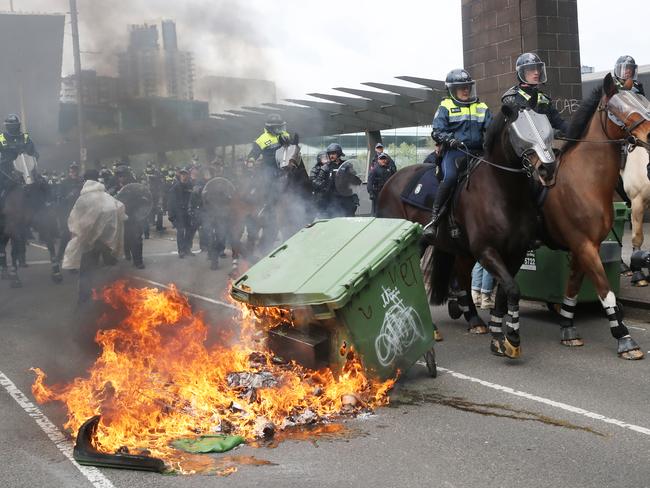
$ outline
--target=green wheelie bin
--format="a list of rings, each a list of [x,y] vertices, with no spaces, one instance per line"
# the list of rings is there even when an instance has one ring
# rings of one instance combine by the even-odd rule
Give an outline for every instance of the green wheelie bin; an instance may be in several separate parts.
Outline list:
[[[570,272],[570,252],[552,250],[547,247],[543,246],[538,249],[529,251],[525,260],[516,277],[523,298],[546,302],[549,309],[557,311],[557,304],[562,304],[566,285]],[[600,255],[611,289],[617,296],[620,289],[620,279],[621,245],[624,232],[624,224],[629,218],[629,210],[624,203],[614,202],[614,220],[612,229],[605,239],[601,244]],[[579,303],[598,302],[598,296],[592,282],[585,277],[577,297]]]
[[[353,350],[371,376],[381,379],[393,377],[398,370],[405,371],[424,355],[430,374],[435,377],[434,328],[424,288],[418,243],[422,232],[421,226],[404,220],[361,217],[319,220],[300,231],[257,263],[232,284],[231,297],[255,307],[278,307],[291,312],[292,324],[284,324],[269,330],[268,346],[277,354],[312,368],[327,366],[339,371]]]

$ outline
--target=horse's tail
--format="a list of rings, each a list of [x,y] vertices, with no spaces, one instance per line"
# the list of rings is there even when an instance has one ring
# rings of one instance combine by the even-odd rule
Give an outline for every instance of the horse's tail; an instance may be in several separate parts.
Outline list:
[[[441,305],[447,300],[449,293],[449,288],[452,276],[452,272],[454,267],[455,256],[451,254],[434,247],[431,259],[429,263],[430,269],[430,292],[429,299],[431,304],[436,305]]]

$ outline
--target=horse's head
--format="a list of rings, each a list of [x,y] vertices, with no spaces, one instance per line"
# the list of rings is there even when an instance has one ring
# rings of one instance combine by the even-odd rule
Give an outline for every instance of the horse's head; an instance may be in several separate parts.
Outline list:
[[[279,169],[289,173],[302,165],[301,149],[299,143],[299,137],[296,133],[292,139],[280,138],[281,147],[276,150],[276,163]]]
[[[630,90],[633,80],[628,78],[623,90],[619,90],[609,72],[603,81],[603,96],[600,102],[599,110],[605,110],[608,116],[607,124],[617,127],[612,131],[606,129],[606,134],[618,134],[630,144],[635,146],[640,145],[650,152],[650,101],[643,96]]]
[[[548,119],[545,115],[537,113],[529,108],[521,108],[511,105],[503,105],[501,110],[507,122],[506,129],[502,135],[504,148],[510,148],[506,151],[520,160],[524,169],[530,171],[535,170],[545,185],[551,183],[555,173],[556,161],[552,146],[553,140],[553,130]]]

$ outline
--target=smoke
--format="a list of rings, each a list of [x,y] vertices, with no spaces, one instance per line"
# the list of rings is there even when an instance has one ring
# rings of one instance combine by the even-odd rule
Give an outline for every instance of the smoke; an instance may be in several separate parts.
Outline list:
[[[259,14],[249,4],[232,0],[189,0],[185,2],[174,0],[115,0],[107,3],[94,0],[77,0],[83,68],[96,69],[100,74],[117,75],[117,53],[126,49],[128,42],[128,24],[159,24],[161,20],[168,19],[176,21],[179,49],[193,52],[198,75],[215,74],[226,76],[258,78],[269,78],[272,73],[269,57],[265,56],[266,34],[258,31],[250,20]],[[68,0],[21,0],[20,5],[21,11],[62,13],[70,11]],[[64,58],[64,75],[73,71],[70,32],[68,25],[66,35]],[[159,44],[162,38],[159,27]]]

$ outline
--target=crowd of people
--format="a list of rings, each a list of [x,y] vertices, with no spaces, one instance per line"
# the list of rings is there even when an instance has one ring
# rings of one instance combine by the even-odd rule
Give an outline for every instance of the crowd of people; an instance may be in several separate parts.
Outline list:
[[[203,195],[206,184],[217,176],[227,179],[244,201],[252,202],[259,213],[251,212],[244,227],[250,241],[258,236],[266,221],[277,219],[278,192],[286,191],[276,184],[287,172],[279,166],[276,151],[291,144],[284,119],[274,113],[268,117],[263,131],[253,143],[248,157],[225,167],[220,161],[201,166],[194,157],[190,165],[177,167],[157,166],[151,161],[139,175],[125,161],[116,161],[111,168],[105,166],[87,170],[82,176],[80,166],[72,162],[65,175],[23,167],[23,174],[16,177],[15,160],[23,154],[39,158],[34,143],[27,133],[22,132],[19,117],[12,114],[5,119],[5,129],[0,135],[0,203],[4,201],[10,190],[30,179],[44,188],[47,204],[58,208],[60,244],[53,261],[62,263],[69,242],[75,237],[69,217],[86,191],[90,196],[99,190],[125,206],[123,242],[111,247],[112,254],[93,245],[84,250],[93,254],[85,260],[92,268],[101,254],[109,264],[118,248],[136,268],[143,269],[143,239],[149,239],[152,225],[158,233],[165,231],[164,214],[176,231],[178,258],[194,257],[193,242],[198,233],[200,250],[207,253],[213,269],[217,268],[228,242],[242,237],[230,235],[226,226],[221,226],[207,214]],[[457,182],[459,160],[482,151],[484,134],[492,118],[489,108],[477,98],[475,83],[468,71],[456,68],[446,76],[447,94],[436,111],[432,124],[432,137],[438,147],[424,162],[437,164],[440,183],[432,208],[432,224],[427,232],[435,232]],[[314,217],[354,216],[359,206],[358,186],[350,185],[351,180],[361,183],[352,165],[347,163],[341,145],[334,142],[317,155],[308,175]],[[516,61],[517,84],[503,94],[502,103],[532,109],[547,116],[553,128],[566,133],[566,123],[554,108],[551,98],[539,89],[546,81],[545,63],[535,53],[523,53]],[[368,169],[367,189],[372,205],[371,215],[376,215],[381,189],[397,171],[396,163],[384,150],[383,143],[378,143]],[[636,80],[637,67],[630,55],[617,59],[614,73],[617,84],[622,88],[629,79],[633,79],[632,90],[643,95],[643,88]],[[478,266],[475,270],[474,300],[487,308],[491,305],[492,285],[488,272]],[[24,242],[30,229],[24,229],[25,239],[13,236],[19,265],[26,265]],[[270,233],[271,242],[276,236],[277,226],[269,225],[262,234]],[[7,268],[5,251],[0,249],[0,266]]]

